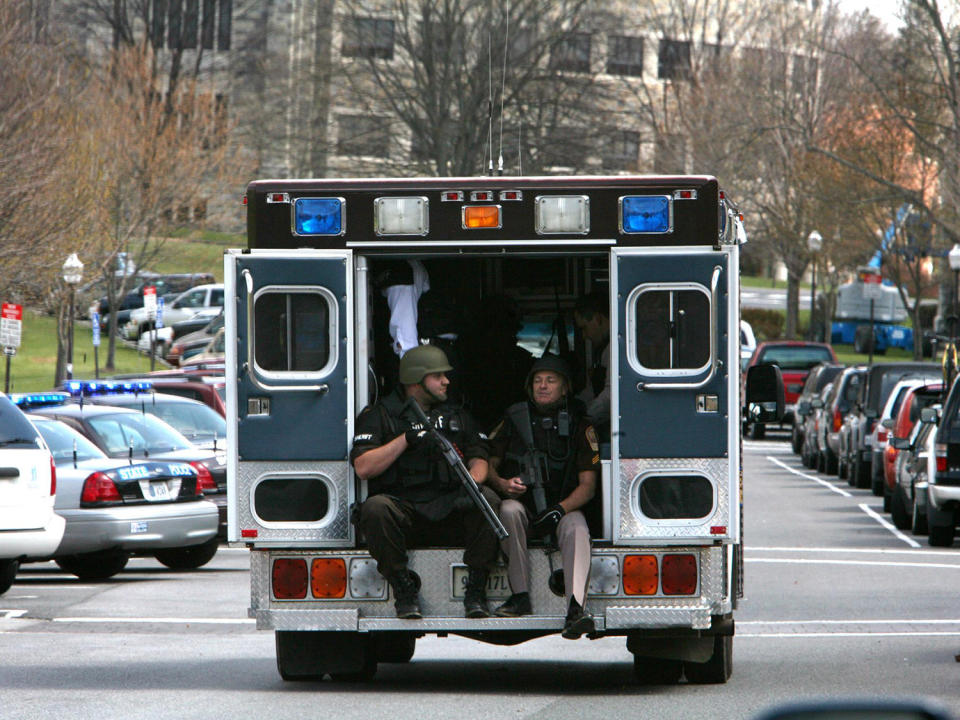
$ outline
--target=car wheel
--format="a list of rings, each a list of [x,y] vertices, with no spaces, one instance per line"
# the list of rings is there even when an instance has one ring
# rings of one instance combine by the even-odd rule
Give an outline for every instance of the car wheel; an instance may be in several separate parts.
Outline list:
[[[733,645],[733,636],[714,636],[714,648],[712,657],[706,663],[684,662],[684,673],[689,683],[696,684],[714,684],[725,683],[732,675]]]
[[[858,450],[856,461],[855,459],[855,487],[862,489],[870,487],[870,477],[871,467],[860,459]]]
[[[634,674],[636,682],[641,685],[673,685],[678,683],[682,675],[683,669],[683,661],[674,659],[655,658],[638,655],[634,655]]]
[[[919,536],[928,534],[927,519],[925,512],[922,512],[919,504],[915,497],[912,507],[911,529],[913,534]]]
[[[955,533],[955,528],[953,524],[945,525],[937,525],[930,523],[928,518],[928,542],[930,546],[937,547],[949,547],[953,544]]]
[[[899,485],[892,491],[890,503],[892,520],[897,529],[902,530],[910,528],[911,524],[911,519],[908,513],[903,492]]]
[[[376,658],[379,662],[396,663],[409,663],[415,653],[417,637],[414,633],[391,632],[373,633],[373,642]]]
[[[826,475],[836,475],[838,472],[838,457],[827,447],[824,452],[825,461],[824,462]]]
[[[750,427],[750,432],[749,437],[752,439],[763,439],[765,436],[765,425],[762,423],[753,423]]]
[[[219,546],[219,539],[215,537],[199,545],[167,549],[156,552],[155,557],[161,564],[175,570],[189,570],[196,569],[208,563],[215,556]]]
[[[795,423],[791,436],[791,447],[794,454],[798,455],[802,453],[803,439],[802,431],[798,431],[798,427]]]
[[[99,552],[62,556],[54,558],[57,565],[62,569],[84,580],[105,580],[121,572],[128,563],[129,555],[122,551],[101,551]]]
[[[872,473],[870,480],[870,487],[873,495],[878,496],[884,495],[886,491],[885,488],[885,480],[883,470],[879,473]]]
[[[882,491],[883,499],[882,508],[884,513],[890,513],[892,506],[892,494],[884,485]]]
[[[2,559],[0,562],[0,595],[6,592],[13,585],[19,566],[19,561],[14,559]]]

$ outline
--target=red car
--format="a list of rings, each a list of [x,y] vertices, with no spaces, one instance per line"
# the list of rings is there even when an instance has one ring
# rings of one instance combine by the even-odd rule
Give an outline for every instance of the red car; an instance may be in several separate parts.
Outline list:
[[[919,419],[921,410],[940,401],[943,387],[942,383],[932,383],[912,388],[906,391],[894,420],[890,434],[894,437],[909,439],[914,425]],[[897,485],[897,477],[896,460],[899,451],[893,447],[892,443],[888,443],[885,448],[883,457],[884,487],[884,510],[888,511],[890,507],[890,500]]]
[[[756,365],[777,365],[781,370],[783,378],[785,394],[785,413],[781,423],[785,425],[792,425],[795,419],[795,409],[797,401],[811,368],[821,363],[837,363],[837,357],[831,345],[824,343],[800,341],[768,341],[758,345],[743,373],[744,383],[747,369]],[[757,439],[764,437],[766,426],[762,423],[750,423],[748,428],[750,437]],[[745,397],[745,387],[741,390]]]

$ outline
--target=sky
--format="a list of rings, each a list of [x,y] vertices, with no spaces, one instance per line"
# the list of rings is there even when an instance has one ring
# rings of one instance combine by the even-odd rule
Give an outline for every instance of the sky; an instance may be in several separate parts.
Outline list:
[[[896,28],[899,24],[896,14],[899,6],[899,0],[839,0],[839,5],[844,12],[851,13],[857,13],[865,9],[869,9],[871,13],[885,22],[891,30]]]

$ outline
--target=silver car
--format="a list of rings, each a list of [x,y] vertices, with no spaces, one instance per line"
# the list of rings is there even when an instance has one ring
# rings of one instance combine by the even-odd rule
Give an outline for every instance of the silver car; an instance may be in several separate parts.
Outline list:
[[[161,460],[137,461],[109,458],[90,441],[62,422],[33,414],[30,419],[51,449],[57,470],[58,486],[55,509],[66,521],[63,538],[52,557],[61,568],[85,579],[105,579],[121,571],[132,554],[154,556],[163,564],[180,569],[200,566],[211,560],[217,550],[218,511],[213,503],[203,499],[196,469],[186,462]],[[47,560],[51,557],[35,557],[31,560]]]

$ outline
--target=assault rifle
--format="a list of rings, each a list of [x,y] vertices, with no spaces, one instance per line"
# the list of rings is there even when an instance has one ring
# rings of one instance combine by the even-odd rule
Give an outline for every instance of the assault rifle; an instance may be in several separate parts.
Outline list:
[[[548,467],[545,453],[530,447],[523,456],[521,463],[521,480],[526,487],[530,488],[535,510],[538,515],[544,511],[547,506],[545,492],[545,480],[548,476]],[[558,546],[555,534],[551,533],[545,537],[546,545],[545,549],[548,555]]]
[[[420,406],[412,397],[407,403],[425,429],[441,449],[446,460],[461,481],[469,497],[482,513],[488,523],[493,529],[499,540],[504,540],[510,535],[497,515],[483,496],[476,482],[463,462],[460,454],[450,441],[432,425]]]

